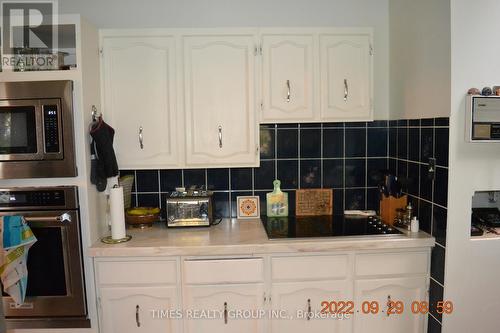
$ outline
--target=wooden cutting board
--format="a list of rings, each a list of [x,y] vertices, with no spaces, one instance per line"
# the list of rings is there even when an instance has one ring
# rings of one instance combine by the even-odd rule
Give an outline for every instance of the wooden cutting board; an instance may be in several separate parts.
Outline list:
[[[333,215],[333,189],[301,189],[296,191],[296,216],[310,216]]]

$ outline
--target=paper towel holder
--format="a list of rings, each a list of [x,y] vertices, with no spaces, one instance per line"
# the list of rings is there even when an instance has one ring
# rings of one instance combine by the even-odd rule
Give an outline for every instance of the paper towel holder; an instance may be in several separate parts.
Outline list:
[[[126,237],[119,239],[113,239],[112,236],[109,236],[101,238],[101,242],[105,243],[106,244],[117,244],[127,242],[131,240],[132,236],[130,235],[126,235]]]

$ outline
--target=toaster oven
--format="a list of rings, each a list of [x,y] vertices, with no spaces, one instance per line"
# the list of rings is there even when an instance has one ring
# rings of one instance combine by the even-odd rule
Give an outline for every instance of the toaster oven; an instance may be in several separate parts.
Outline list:
[[[204,191],[191,193],[181,192],[172,192],[166,199],[167,227],[189,227],[210,226],[213,220],[212,207],[212,196],[210,192]]]

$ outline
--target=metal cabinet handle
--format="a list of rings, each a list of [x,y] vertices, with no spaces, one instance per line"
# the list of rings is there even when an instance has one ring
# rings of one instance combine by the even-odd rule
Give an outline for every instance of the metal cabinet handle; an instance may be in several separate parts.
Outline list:
[[[70,213],[66,212],[62,214],[57,216],[52,216],[32,217],[25,217],[25,220],[28,222],[66,222],[71,223],[72,221],[72,217]]]
[[[144,149],[143,138],[143,128],[141,125],[139,128],[139,139],[140,149]]]
[[[288,80],[286,81],[287,89],[287,96],[286,101],[289,102],[290,102],[291,98],[291,91],[290,80]]]
[[[140,327],[141,326],[139,316],[139,312],[140,308],[139,305],[136,305],[136,311],[135,315],[136,323],[137,327]]]
[[[224,147],[223,146],[222,135],[222,127],[223,126],[219,125],[218,130],[219,147],[220,148]]]
[[[344,79],[344,102],[347,102],[349,95],[349,90],[348,83],[347,79]]]
[[[228,317],[227,302],[224,302],[224,324],[227,324],[228,322]]]
[[[307,317],[308,322],[311,318],[312,312],[311,305],[311,301],[309,298],[307,301],[308,304]]]

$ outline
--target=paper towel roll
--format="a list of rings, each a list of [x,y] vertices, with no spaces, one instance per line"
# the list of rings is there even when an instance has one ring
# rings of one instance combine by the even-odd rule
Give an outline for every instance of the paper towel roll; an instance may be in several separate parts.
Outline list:
[[[115,187],[110,189],[110,206],[111,228],[111,233],[112,239],[121,239],[126,237],[125,224],[124,204],[123,191],[123,187]]]

